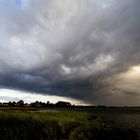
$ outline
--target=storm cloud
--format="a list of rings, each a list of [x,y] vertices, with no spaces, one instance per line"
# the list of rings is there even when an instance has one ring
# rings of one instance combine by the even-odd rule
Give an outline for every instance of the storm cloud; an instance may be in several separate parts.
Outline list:
[[[120,105],[140,105],[137,99],[140,99],[139,80],[140,82],[140,72],[133,78],[129,76],[130,71],[136,66],[139,66],[140,62],[140,7],[139,9],[140,1],[138,0],[79,0],[9,0],[0,0],[0,87],[10,89],[32,92],[34,93],[54,95],[68,97],[82,100],[88,103],[95,104]]]

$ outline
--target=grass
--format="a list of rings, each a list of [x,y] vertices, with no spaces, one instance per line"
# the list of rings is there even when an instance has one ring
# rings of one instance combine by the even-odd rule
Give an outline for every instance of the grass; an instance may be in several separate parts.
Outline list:
[[[104,120],[104,118],[97,116],[92,113],[69,111],[49,112],[37,112],[25,110],[1,110],[0,113],[0,140],[29,140],[33,139],[34,140],[101,140],[99,139],[106,140],[137,140],[137,134],[133,131],[129,129],[120,129],[119,127],[115,126],[108,122]]]

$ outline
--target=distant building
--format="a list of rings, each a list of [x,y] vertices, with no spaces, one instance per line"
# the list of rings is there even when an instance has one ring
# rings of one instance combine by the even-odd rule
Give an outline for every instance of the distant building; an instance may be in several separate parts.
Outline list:
[[[69,102],[60,101],[56,103],[56,106],[59,107],[70,107],[71,105],[71,103]]]
[[[9,104],[7,103],[3,103],[3,105],[1,106],[5,107],[9,107]]]

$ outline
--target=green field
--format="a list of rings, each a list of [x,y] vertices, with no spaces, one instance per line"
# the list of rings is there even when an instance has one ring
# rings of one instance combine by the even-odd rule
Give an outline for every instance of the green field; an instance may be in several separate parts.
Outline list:
[[[87,109],[82,108],[68,109],[59,109],[54,109],[38,110],[30,111],[32,110],[5,109],[1,109],[0,114],[0,140],[57,140],[138,140],[140,127],[140,114],[139,110],[129,109],[95,109],[91,108]]]

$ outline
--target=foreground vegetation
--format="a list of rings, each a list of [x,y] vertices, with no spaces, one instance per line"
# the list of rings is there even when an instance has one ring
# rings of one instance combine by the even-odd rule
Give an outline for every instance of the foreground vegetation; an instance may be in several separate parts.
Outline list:
[[[112,123],[107,122],[102,118],[97,116],[92,113],[78,112],[70,111],[72,112],[66,111],[62,111],[64,112],[59,111],[49,112],[38,112],[25,110],[19,111],[21,110],[1,110],[0,113],[0,140],[32,140],[30,139],[37,140],[137,140],[138,138],[136,132],[130,129],[122,129],[119,127],[114,126]]]

